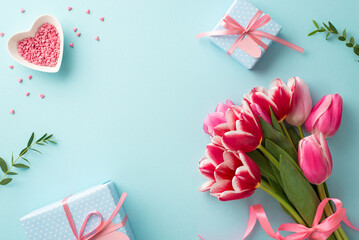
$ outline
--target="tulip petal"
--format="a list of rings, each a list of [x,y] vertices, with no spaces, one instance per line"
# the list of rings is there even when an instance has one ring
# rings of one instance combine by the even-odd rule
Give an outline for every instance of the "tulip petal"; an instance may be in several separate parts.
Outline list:
[[[198,190],[200,192],[204,192],[210,190],[213,185],[215,182],[215,180],[208,180],[208,181],[201,185]]]
[[[223,193],[225,191],[232,191],[234,190],[232,186],[232,181],[230,180],[220,180],[222,181],[217,181],[216,183],[212,185],[210,192],[210,194],[214,195]]]
[[[222,201],[238,200],[241,199],[246,198],[250,196],[254,193],[255,190],[251,190],[251,191],[238,192],[232,191],[226,191],[221,194],[220,193],[219,200]]]
[[[208,158],[212,163],[214,166],[218,166],[219,164],[223,163],[224,159],[223,158],[223,154],[224,150],[218,146],[217,146],[213,144],[208,144],[206,148],[206,154]]]
[[[199,171],[206,177],[212,179],[214,179],[214,175],[215,167],[212,163],[207,157],[204,157],[200,160],[199,165]]]
[[[222,141],[225,147],[234,151],[238,151],[239,150],[245,152],[250,152],[254,150],[259,146],[260,142],[256,137],[251,134],[247,132],[239,131],[231,131],[224,134]]]

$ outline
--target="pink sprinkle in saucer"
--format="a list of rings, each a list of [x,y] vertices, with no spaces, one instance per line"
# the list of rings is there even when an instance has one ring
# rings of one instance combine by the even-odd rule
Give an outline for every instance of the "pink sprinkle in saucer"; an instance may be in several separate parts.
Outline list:
[[[97,41],[99,41],[99,36],[96,36],[95,39]]]
[[[13,108],[10,112],[11,114],[15,114],[15,112]]]
[[[100,17],[100,21],[104,21],[104,17]]]
[[[45,96],[44,94],[40,94],[40,96],[42,99],[46,97]]]
[[[3,37],[4,35],[3,31],[2,33],[1,31],[0,36]]]
[[[22,83],[23,79],[21,78],[19,78],[18,81],[20,83]]]
[[[31,80],[32,79],[32,75],[28,75],[28,79]]]
[[[76,32],[77,30],[77,28],[75,27],[73,27],[73,31]]]
[[[22,13],[26,12],[25,11],[23,8],[19,11]]]
[[[81,33],[79,32],[75,34],[78,35],[76,36],[80,37]]]
[[[73,48],[75,46],[73,45],[75,44],[71,43],[68,45]]]
[[[30,95],[30,92],[26,92],[25,95],[28,96]]]
[[[90,14],[90,10],[88,8],[86,11],[87,14]]]
[[[72,10],[72,7],[69,7],[67,8],[69,12],[70,11]]]
[[[8,67],[12,70],[14,67],[15,66],[11,65]]]

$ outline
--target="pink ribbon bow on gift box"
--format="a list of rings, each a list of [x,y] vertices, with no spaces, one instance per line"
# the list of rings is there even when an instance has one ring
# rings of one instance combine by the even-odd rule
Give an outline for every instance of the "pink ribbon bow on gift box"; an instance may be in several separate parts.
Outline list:
[[[115,209],[109,218],[105,221],[103,220],[103,216],[97,211],[90,212],[85,219],[81,227],[79,234],[77,232],[75,224],[68,205],[67,200],[69,197],[65,198],[62,202],[65,213],[72,231],[77,240],[91,240],[98,239],[119,229],[125,226],[127,222],[127,214],[123,221],[115,225],[111,222],[121,208],[124,202],[127,195],[126,193],[123,193]],[[96,215],[100,217],[100,222],[95,229],[84,235],[84,231],[89,219],[92,215]],[[119,239],[125,240],[129,239],[124,233],[120,233],[122,238]]]
[[[296,45],[277,37],[273,35],[262,31],[258,31],[257,29],[267,24],[272,18],[267,14],[260,17],[263,12],[259,10],[250,21],[246,27],[241,26],[238,22],[228,15],[224,16],[220,24],[227,30],[212,31],[198,34],[196,37],[199,38],[209,36],[239,35],[239,36],[234,43],[230,48],[226,54],[231,55],[236,49],[238,47],[248,53],[250,50],[248,45],[241,44],[241,40],[242,41],[246,35],[257,44],[265,50],[269,49],[267,45],[261,41],[261,37],[263,37],[274,41],[291,48],[299,52],[303,52],[304,49]]]

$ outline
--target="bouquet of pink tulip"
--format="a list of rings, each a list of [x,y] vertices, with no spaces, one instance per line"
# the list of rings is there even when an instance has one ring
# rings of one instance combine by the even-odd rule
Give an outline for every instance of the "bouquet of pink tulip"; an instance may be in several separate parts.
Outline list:
[[[207,145],[205,156],[199,161],[199,170],[209,180],[200,187],[199,191],[210,191],[211,195],[222,201],[242,199],[251,196],[258,188],[263,190],[276,199],[282,208],[296,223],[304,226],[308,231],[296,235],[289,239],[318,239],[347,240],[348,238],[338,222],[326,233],[314,231],[314,222],[325,219],[315,216],[323,200],[325,217],[329,218],[334,212],[332,204],[325,204],[329,194],[325,181],[330,177],[333,165],[326,138],[333,136],[339,128],[341,121],[343,101],[339,94],[325,95],[312,109],[312,101],[309,89],[305,82],[299,78],[289,78],[287,85],[279,79],[274,79],[269,88],[255,87],[249,94],[245,95],[240,106],[235,105],[229,100],[218,105],[214,113],[209,114],[203,125],[204,131],[211,136],[211,143]],[[310,136],[305,137],[302,130],[303,123]],[[276,239],[286,239],[277,234]]]

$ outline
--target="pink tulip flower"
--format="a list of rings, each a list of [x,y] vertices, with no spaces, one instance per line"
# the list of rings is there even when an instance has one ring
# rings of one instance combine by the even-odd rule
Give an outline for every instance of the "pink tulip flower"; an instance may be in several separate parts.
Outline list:
[[[214,173],[215,179],[216,182],[212,185],[210,192],[211,195],[218,197],[219,200],[224,201],[235,200],[245,198],[250,196],[254,193],[258,186],[261,180],[261,176],[260,171],[256,163],[245,154],[241,152],[233,153],[235,152],[224,151],[223,156],[224,162],[217,166]]]
[[[223,154],[225,150],[223,147],[212,144],[208,144],[206,148],[206,155],[200,160],[199,165],[199,170],[202,174],[203,175],[208,178],[208,181],[203,184],[199,189],[200,192],[204,192],[210,190],[210,189],[215,182],[215,178],[214,173],[217,166],[224,162],[223,155]]]
[[[329,94],[320,99],[318,103],[314,106],[311,113],[305,123],[305,127],[308,132],[312,134],[317,132],[321,132],[326,137],[330,137],[334,135],[339,128],[341,121],[343,104],[343,100],[339,94]]]
[[[215,129],[219,132],[223,133],[222,142],[224,147],[231,150],[235,151],[250,152],[256,149],[261,143],[263,136],[262,130],[259,121],[258,117],[254,115],[254,114],[246,101],[244,101],[242,105],[238,106],[234,105],[227,110],[226,117],[227,124],[220,126],[222,128]]]
[[[300,126],[304,124],[308,117],[311,112],[312,106],[312,101],[308,86],[306,84],[303,80],[298,77],[294,77],[289,79],[287,84],[291,91],[292,97],[290,106],[289,111],[285,119],[288,124],[295,126]]]
[[[318,132],[302,139],[299,143],[298,154],[298,164],[302,170],[305,176],[310,183],[319,185],[324,182],[330,177],[332,170],[333,166],[332,159],[326,139],[322,133]]]
[[[259,116],[269,123],[271,123],[270,118],[270,107],[271,107],[278,121],[282,121],[288,113],[291,100],[291,92],[287,85],[277,78],[273,80],[268,91],[265,88],[259,87],[254,88],[249,94],[244,96],[245,101],[247,101],[254,112]]]
[[[213,132],[215,127],[218,125],[226,122],[225,116],[227,109],[231,106],[235,104],[228,99],[227,99],[226,103],[222,103],[218,104],[215,110],[215,112],[208,114],[208,115],[204,121],[203,128],[203,129],[205,132],[206,133],[212,136],[213,136]]]

